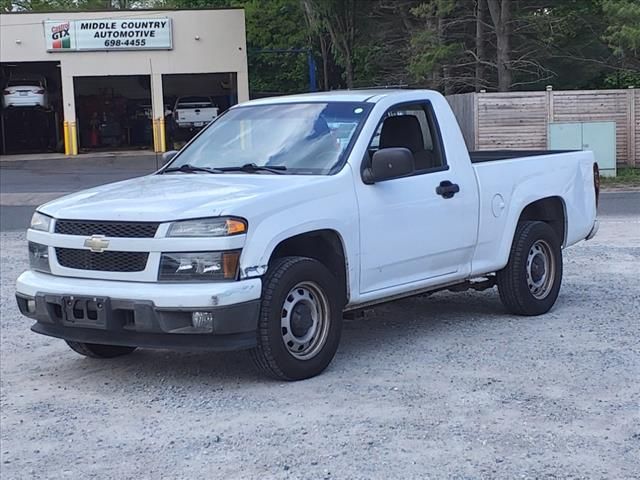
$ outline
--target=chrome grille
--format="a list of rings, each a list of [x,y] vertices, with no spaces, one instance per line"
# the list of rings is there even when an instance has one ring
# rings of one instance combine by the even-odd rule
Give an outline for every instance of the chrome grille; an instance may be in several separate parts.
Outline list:
[[[72,220],[55,220],[55,233],[61,234],[82,236],[101,235],[108,237],[147,238],[154,238],[159,225],[158,223],[142,222],[108,222],[94,221]]]
[[[145,270],[149,254],[146,252],[130,252],[108,251],[97,253],[82,249],[56,248],[55,250],[58,263],[63,267],[82,270],[104,271],[113,272],[139,272]]]

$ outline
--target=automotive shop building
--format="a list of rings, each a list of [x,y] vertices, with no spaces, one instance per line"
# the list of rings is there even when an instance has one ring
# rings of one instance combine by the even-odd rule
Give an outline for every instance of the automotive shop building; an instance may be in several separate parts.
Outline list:
[[[207,9],[203,10],[145,10],[1,14],[0,19],[0,87],[4,88],[0,121],[2,154],[21,153],[64,152],[70,155],[88,151],[150,149],[161,153],[177,142],[184,141],[211,119],[195,122],[187,132],[180,132],[172,113],[177,102],[191,101],[194,109],[209,102],[216,108],[208,110],[221,112],[236,103],[248,100],[248,78],[244,11],[240,9]]]

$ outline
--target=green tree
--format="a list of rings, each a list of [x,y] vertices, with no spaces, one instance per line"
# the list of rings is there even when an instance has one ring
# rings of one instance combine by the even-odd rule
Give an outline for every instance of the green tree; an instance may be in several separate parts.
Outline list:
[[[416,52],[412,50],[412,34],[420,22],[411,12],[421,2],[414,0],[399,0],[391,2],[382,0],[374,4],[364,26],[366,37],[369,41],[365,44],[367,48],[367,57],[370,68],[369,75],[374,85],[408,85],[414,83],[416,75],[411,69],[412,61]]]
[[[371,4],[367,1],[361,0],[305,0],[304,4],[308,14],[316,20],[318,27],[327,31],[331,39],[331,46],[337,62],[344,68],[347,88],[352,88],[354,84],[354,75],[356,59],[356,41],[358,37],[360,22],[364,13]]]
[[[528,88],[544,88],[545,84],[552,84],[557,89],[574,88],[590,88],[600,83],[606,74],[611,60],[611,51],[600,37],[606,26],[604,22],[599,0],[568,0],[563,2],[547,2],[536,8],[532,8],[525,11],[527,23],[527,40],[533,48],[533,54],[537,62],[544,66],[548,74],[538,79],[525,75],[519,75],[516,81],[524,82],[534,80]]]
[[[250,91],[254,95],[277,94],[307,91],[309,87],[306,53],[285,52],[289,50],[310,48],[308,32],[305,23],[304,13],[300,0],[156,0],[156,5],[165,8],[211,8],[242,7],[245,11]]]
[[[446,93],[466,92],[483,88],[499,90],[542,88],[548,83],[563,89],[614,87],[640,84],[640,0],[103,0],[0,0],[2,11],[82,10],[150,7],[181,8],[241,7],[245,9],[250,83],[251,93],[288,93],[308,90],[308,70],[304,51],[311,49],[318,62],[320,83],[324,89],[359,86],[407,84],[441,89]],[[303,53],[288,51],[302,49]]]
[[[456,12],[457,2],[453,0],[433,0],[422,3],[410,11],[422,23],[421,28],[413,30],[411,38],[411,50],[412,54],[409,69],[413,73],[415,78],[423,78],[431,88],[442,88],[448,93],[452,91],[452,66],[460,62],[460,57],[464,50],[464,45],[451,35],[449,28],[454,24],[453,16]]]
[[[75,10],[82,11],[127,9],[148,7],[153,4],[153,0],[0,0],[0,10],[7,12],[34,11],[34,12],[45,11],[71,11]]]
[[[287,53],[286,50],[309,48],[309,39],[305,25],[305,19],[301,3],[297,0],[249,0],[241,3],[245,10],[251,92],[278,93],[306,92],[309,87],[307,56],[305,52],[297,52]]]
[[[636,0],[603,0],[602,7],[608,22],[608,26],[604,38],[612,49],[614,53],[620,60],[623,71],[617,73],[613,77],[619,80],[623,79],[621,83],[629,85],[638,85],[640,81],[640,3]],[[611,76],[607,79],[611,81]]]

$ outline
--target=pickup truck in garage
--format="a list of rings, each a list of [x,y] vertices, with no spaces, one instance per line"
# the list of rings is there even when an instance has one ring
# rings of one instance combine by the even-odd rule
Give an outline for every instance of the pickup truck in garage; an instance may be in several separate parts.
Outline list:
[[[206,125],[217,117],[219,109],[213,103],[211,97],[195,97],[181,97],[177,99],[173,112],[174,119],[178,128],[200,128]]]
[[[496,288],[507,311],[521,315],[541,315],[553,307],[562,281],[562,249],[595,235],[598,175],[592,152],[468,152],[454,115],[445,98],[436,92],[420,90],[363,90],[308,94],[251,101],[227,110],[180,151],[167,153],[167,164],[154,174],[87,190],[39,206],[27,235],[31,268],[17,280],[17,301],[22,314],[36,320],[32,331],[64,339],[73,350],[88,357],[105,358],[131,353],[136,347],[225,350],[247,349],[262,372],[279,379],[294,380],[315,376],[328,366],[338,347],[344,314],[396,299],[441,290]]]

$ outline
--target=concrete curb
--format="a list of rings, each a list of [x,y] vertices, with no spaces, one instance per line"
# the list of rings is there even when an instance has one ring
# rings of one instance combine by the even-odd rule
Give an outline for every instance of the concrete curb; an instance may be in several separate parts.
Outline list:
[[[618,186],[605,186],[607,187],[601,186],[600,193],[635,193],[640,192],[640,185],[620,185]]]
[[[0,206],[37,206],[45,203],[70,193],[68,192],[22,192],[18,193],[0,193]]]
[[[68,160],[75,161],[80,161],[90,159],[102,158],[107,159],[113,159],[125,157],[150,157],[161,156],[162,154],[147,150],[133,150],[129,151],[81,153],[80,155],[71,156],[60,153],[32,154],[8,155],[0,155],[0,163],[55,160],[64,161]]]

